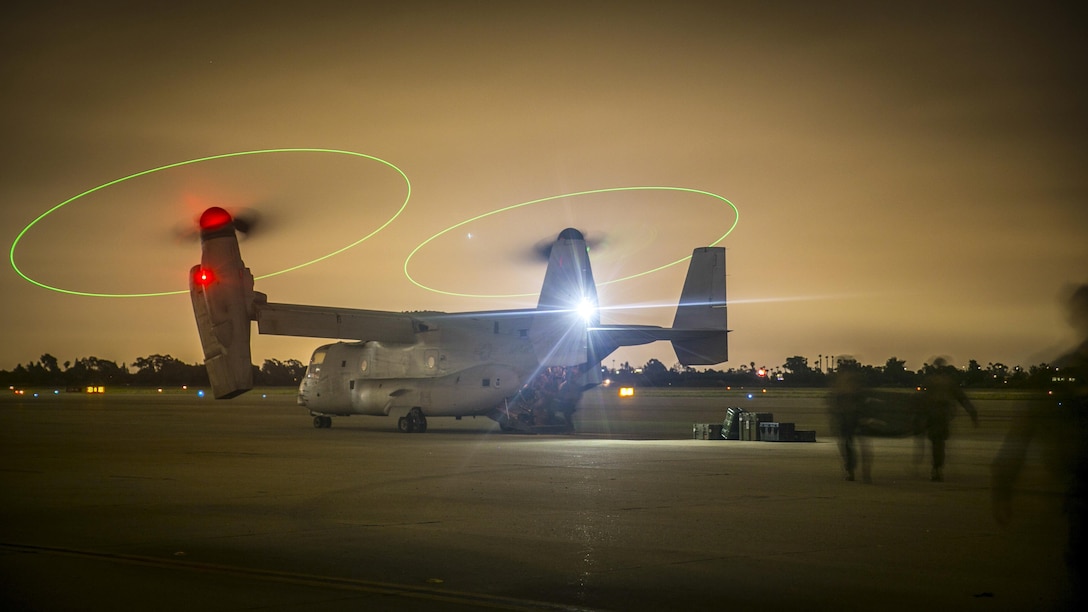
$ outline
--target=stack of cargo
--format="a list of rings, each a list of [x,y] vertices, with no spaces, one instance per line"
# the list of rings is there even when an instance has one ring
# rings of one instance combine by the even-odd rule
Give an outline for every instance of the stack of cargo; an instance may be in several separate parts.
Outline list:
[[[698,423],[693,425],[693,439],[758,441],[779,442],[816,442],[814,430],[797,430],[794,423],[783,423],[775,421],[772,413],[762,413],[749,412],[737,407],[729,407],[726,412],[726,416],[722,424],[712,424]]]
[[[763,439],[761,436],[761,423],[768,423],[773,421],[773,413],[756,413],[744,411],[740,416],[740,440],[747,441],[755,441]]]
[[[714,440],[723,439],[723,425],[714,423],[697,423],[693,425],[693,439]]]

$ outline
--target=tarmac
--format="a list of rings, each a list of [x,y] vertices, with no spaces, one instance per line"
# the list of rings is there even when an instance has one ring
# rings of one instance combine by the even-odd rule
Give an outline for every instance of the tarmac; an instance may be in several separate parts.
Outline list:
[[[944,482],[932,482],[912,439],[875,440],[873,483],[845,482],[820,393],[733,391],[687,393],[637,390],[634,398],[620,399],[612,388],[589,392],[576,416],[577,434],[565,436],[504,434],[487,418],[430,419],[427,434],[396,434],[394,420],[374,417],[335,418],[331,429],[315,429],[292,395],[251,393],[227,402],[197,398],[193,392],[7,395],[0,399],[0,608],[7,610],[652,610],[1034,610],[1063,609],[1069,592],[1062,556],[1065,538],[1060,486],[1035,460],[1024,470],[1011,524],[1000,529],[990,516],[989,466],[1019,401],[1002,398],[975,398],[983,423],[975,430],[963,413],[954,421]],[[692,440],[692,424],[721,422],[729,405],[774,414],[776,419],[816,433],[816,442]]]

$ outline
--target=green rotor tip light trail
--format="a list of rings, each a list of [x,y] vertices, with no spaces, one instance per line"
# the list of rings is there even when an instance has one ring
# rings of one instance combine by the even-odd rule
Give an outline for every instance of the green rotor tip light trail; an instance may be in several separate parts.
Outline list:
[[[37,217],[21,230],[11,245],[9,256],[10,265],[17,274],[28,282],[44,289],[66,294],[90,297],[121,298],[152,297],[185,294],[189,290],[139,293],[101,293],[78,291],[52,286],[32,278],[22,271],[17,264],[15,254],[17,246],[29,230],[47,217],[63,207],[89,195],[130,180],[173,168],[229,158],[253,155],[281,153],[322,153],[352,156],[378,162],[396,171],[404,180],[407,190],[404,201],[396,212],[376,229],[359,239],[332,252],[309,261],[255,278],[262,279],[291,272],[333,257],[369,239],[393,222],[406,208],[411,195],[411,184],[403,171],[388,161],[366,154],[344,150],[317,148],[278,148],[228,153],[198,158],[166,165],[135,173],[103,184],[83,192],[54,206]]]
[[[724,197],[707,191],[681,187],[655,186],[632,186],[596,189],[546,197],[504,207],[473,217],[449,227],[432,236],[413,249],[404,262],[403,271],[408,280],[422,289],[436,293],[458,297],[475,298],[509,298],[532,297],[535,293],[505,294],[471,294],[437,289],[424,284],[416,280],[409,271],[409,264],[413,256],[432,241],[453,230],[484,218],[535,204],[588,195],[629,191],[668,191],[689,193],[709,197],[723,202],[731,208],[733,213],[733,221],[722,235],[707,246],[715,246],[722,242],[735,228],[739,221],[739,211],[733,203]],[[635,274],[597,284],[601,286],[623,282],[651,274],[684,262],[691,258],[690,254],[674,261]]]

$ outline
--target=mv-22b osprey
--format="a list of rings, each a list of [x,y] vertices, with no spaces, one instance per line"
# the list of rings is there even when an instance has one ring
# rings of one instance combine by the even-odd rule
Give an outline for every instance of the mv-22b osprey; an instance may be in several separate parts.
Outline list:
[[[572,415],[583,392],[602,382],[601,360],[621,346],[639,345],[661,340],[671,341],[681,365],[713,365],[727,360],[727,315],[725,297],[725,248],[703,247],[694,249],[672,328],[638,325],[601,325],[596,290],[584,237],[577,229],[563,229],[552,246],[537,308],[454,313],[380,311],[274,303],[254,288],[254,278],[241,259],[235,220],[224,208],[212,207],[200,216],[201,263],[190,270],[190,293],[212,389],[217,400],[234,397],[254,387],[250,345],[251,321],[257,321],[259,333],[337,339],[314,350],[298,392],[298,404],[311,412],[314,428],[329,428],[333,416],[374,415],[395,417],[400,432],[425,432],[428,417],[489,416],[505,430],[532,432],[573,431]]]

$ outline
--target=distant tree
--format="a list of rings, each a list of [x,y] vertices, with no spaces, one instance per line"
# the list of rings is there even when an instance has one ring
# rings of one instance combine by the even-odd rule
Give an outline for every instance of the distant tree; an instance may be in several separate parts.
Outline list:
[[[786,370],[784,377],[784,382],[790,386],[800,387],[815,386],[822,386],[824,377],[822,372],[817,371],[809,366],[807,358],[800,356],[794,356],[786,359],[785,363],[782,367]]]
[[[293,359],[282,362],[276,359],[266,359],[259,371],[256,380],[258,385],[271,386],[291,386],[298,385],[305,373],[305,366],[297,360]]]
[[[642,368],[642,376],[648,385],[653,386],[664,386],[668,384],[668,376],[669,370],[662,362],[652,357]]]
[[[963,377],[963,385],[970,387],[977,387],[986,386],[987,382],[985,373],[977,360],[970,360],[966,371]]]
[[[986,375],[988,382],[988,386],[1006,386],[1010,374],[1009,367],[1002,363],[989,363],[986,371]]]
[[[885,364],[880,370],[879,385],[884,386],[899,387],[914,386],[915,382],[915,377],[913,372],[908,371],[905,367],[905,361],[897,358],[893,356],[887,360]]]
[[[40,362],[45,371],[47,379],[46,383],[50,385],[63,384],[63,373],[59,365],[57,358],[47,353],[40,356]]]
[[[146,386],[182,386],[206,384],[207,380],[205,369],[202,365],[193,365],[187,364],[169,355],[154,354],[149,356],[137,358],[133,363],[136,371],[133,377],[134,384]]]
[[[128,371],[114,362],[93,357],[77,359],[73,366],[65,371],[65,384],[70,387],[74,387],[90,385],[111,385],[128,383]]]
[[[1059,370],[1045,363],[1031,366],[1028,371],[1026,385],[1027,387],[1041,389],[1050,387],[1054,380],[1055,376],[1059,374]]]
[[[30,375],[27,369],[21,364],[17,364],[9,376],[9,385],[14,386],[26,386],[31,384],[30,379]]]
[[[47,385],[47,372],[40,362],[31,362],[27,364],[26,368],[29,384],[36,386],[43,386]]]

